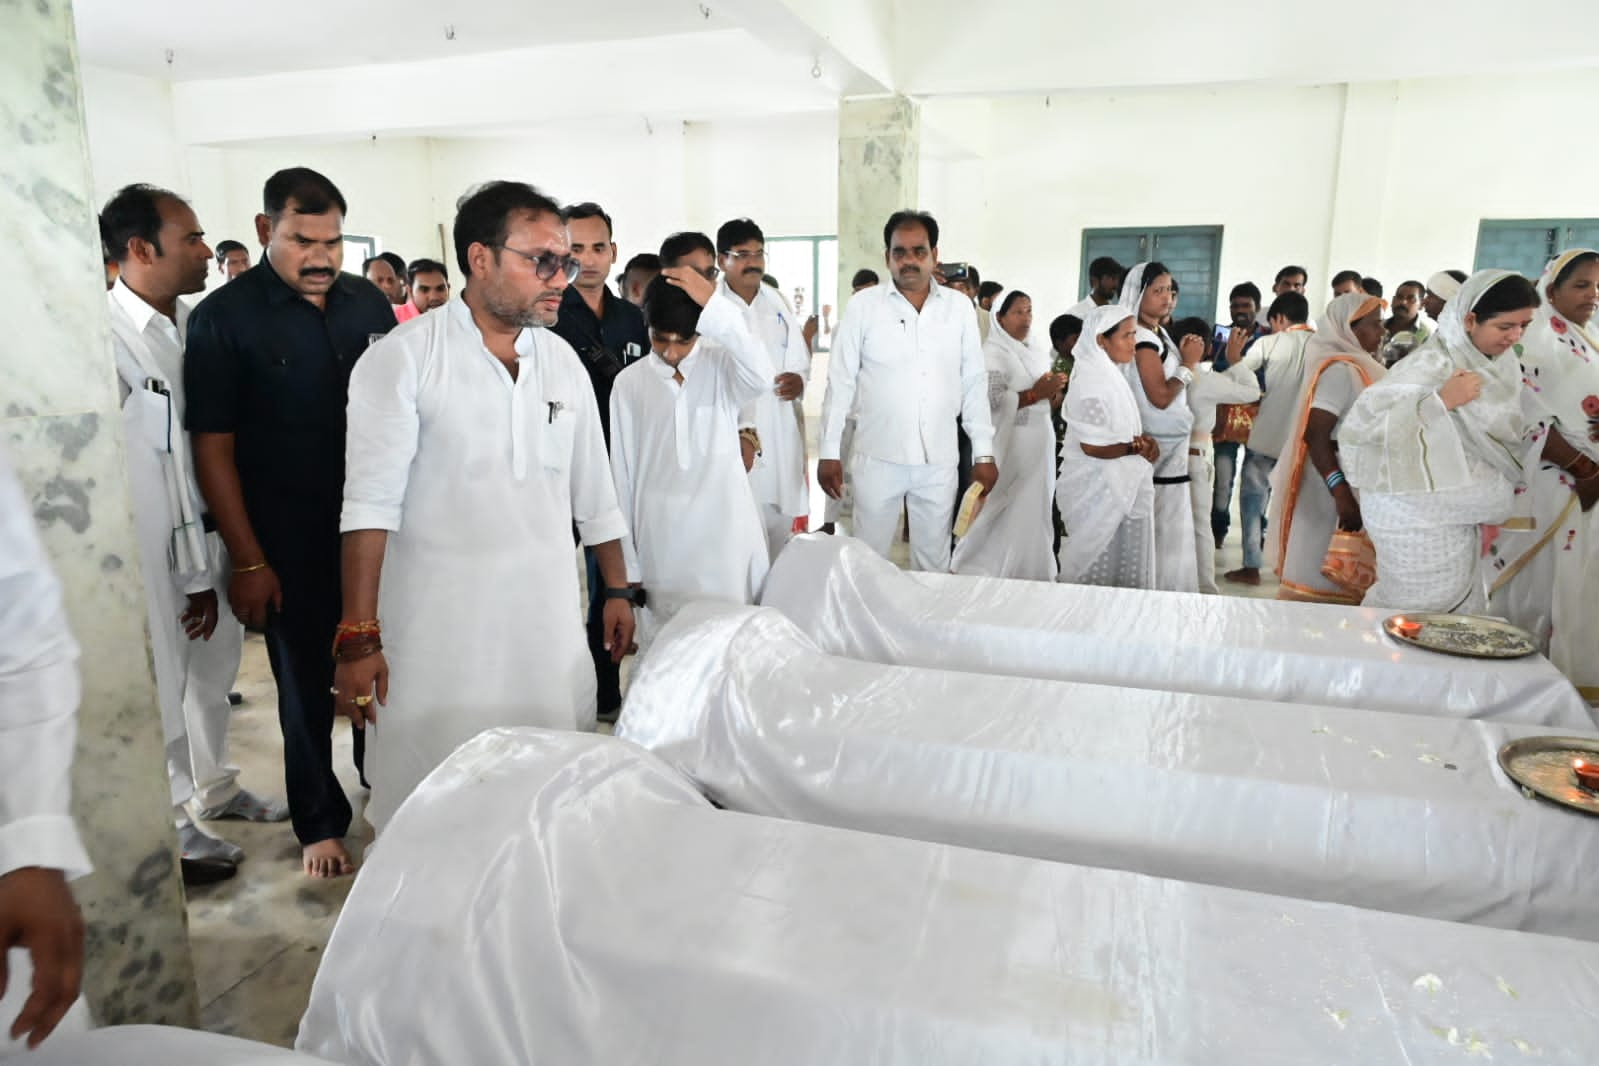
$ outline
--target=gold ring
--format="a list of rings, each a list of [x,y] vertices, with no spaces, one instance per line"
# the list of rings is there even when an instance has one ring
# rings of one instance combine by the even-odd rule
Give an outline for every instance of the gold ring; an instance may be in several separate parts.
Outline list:
[[[366,706],[372,702],[372,696],[357,696],[352,698],[352,702],[357,706]]]

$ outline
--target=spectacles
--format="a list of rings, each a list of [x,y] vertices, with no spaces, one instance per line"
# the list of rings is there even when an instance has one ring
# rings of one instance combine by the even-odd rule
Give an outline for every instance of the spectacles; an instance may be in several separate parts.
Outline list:
[[[715,281],[720,273],[719,268],[712,266],[698,271],[709,281]]]
[[[748,261],[766,261],[766,251],[762,250],[746,251],[734,250],[723,253],[736,264]]]
[[[548,251],[537,254],[526,252],[504,244],[494,245],[515,254],[534,264],[536,276],[540,279],[546,281],[552,280],[558,272],[564,274],[566,282],[571,283],[579,275],[581,268],[579,261],[570,255],[564,256]]]

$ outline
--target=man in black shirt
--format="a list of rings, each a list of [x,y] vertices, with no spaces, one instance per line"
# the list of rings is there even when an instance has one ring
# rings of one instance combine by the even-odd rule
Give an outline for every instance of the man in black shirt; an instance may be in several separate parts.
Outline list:
[[[343,841],[352,809],[332,769],[333,667],[330,645],[341,611],[339,560],[347,383],[352,367],[372,339],[396,325],[390,303],[371,282],[342,272],[344,199],[329,179],[310,169],[294,168],[276,173],[264,185],[264,212],[255,219],[265,254],[258,264],[203,301],[191,316],[185,357],[186,423],[192,435],[198,481],[235,566],[227,594],[233,611],[246,626],[264,633],[278,691],[289,806],[308,876],[341,876],[354,870]]]
[[[563,210],[573,257],[580,263],[580,274],[563,295],[558,321],[551,330],[571,345],[585,365],[595,392],[607,448],[610,440],[610,398],[613,380],[623,367],[650,353],[649,337],[642,312],[635,305],[612,294],[605,282],[618,257],[610,216],[598,205],[591,202],[572,205]],[[619,668],[606,649],[603,619],[604,587],[592,549],[585,548],[590,598],[587,629],[589,645],[597,676],[597,715],[601,721],[615,721],[621,702]]]

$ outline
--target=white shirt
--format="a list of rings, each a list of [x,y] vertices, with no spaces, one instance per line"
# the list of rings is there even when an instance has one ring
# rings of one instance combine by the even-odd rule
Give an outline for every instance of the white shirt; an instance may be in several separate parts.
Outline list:
[[[367,742],[366,770],[373,789],[367,817],[380,827],[417,784],[459,745],[487,728],[529,726],[558,729],[589,729],[594,717],[595,676],[584,633],[572,534],[574,521],[586,545],[620,540],[626,529],[615,499],[594,391],[583,365],[569,344],[548,329],[525,329],[516,337],[516,378],[488,349],[464,299],[401,324],[366,350],[350,379],[342,530],[389,530],[377,604],[390,676],[389,700]]]
[[[863,290],[852,298],[834,335],[820,446],[821,460],[840,460],[844,422],[853,409],[857,422],[853,446],[856,452],[879,460],[907,465],[954,465],[958,460],[956,421],[958,415],[972,444],[974,457],[992,454],[994,436],[987,395],[987,374],[973,303],[961,294],[934,283],[919,314],[892,283]]]
[[[744,469],[738,434],[739,409],[769,388],[774,375],[766,347],[744,326],[742,301],[726,291],[717,293],[700,315],[698,343],[675,369],[655,353],[617,374],[611,396],[612,470],[630,534],[624,544],[629,581],[645,585],[654,622],[660,623],[686,601],[705,598],[737,603],[754,603],[769,566],[768,547],[749,478]]]
[[[805,472],[804,442],[799,415],[801,400],[780,401],[775,393],[775,381],[770,381],[748,405],[743,415],[744,423],[756,426],[763,448],[748,475],[758,504],[776,508],[783,514],[795,517],[808,514],[809,503]],[[749,332],[764,344],[775,376],[792,372],[808,380],[812,360],[800,324],[778,293],[762,283],[753,303],[746,304],[728,285],[724,276],[717,288],[740,310]]]
[[[1306,329],[1292,329],[1285,332],[1262,337],[1255,341],[1237,364],[1228,368],[1223,374],[1238,381],[1253,377],[1261,367],[1265,366],[1265,385],[1259,413],[1255,417],[1248,444],[1250,450],[1275,459],[1283,453],[1298,413],[1297,408],[1305,373],[1305,348],[1314,333]]]
[[[1191,446],[1210,447],[1217,416],[1217,407],[1222,404],[1248,404],[1260,398],[1259,384],[1252,378],[1235,378],[1215,371],[1212,363],[1205,361],[1196,366],[1194,382],[1186,388],[1187,401],[1195,416],[1191,436]]]
[[[33,515],[5,451],[0,444],[0,876],[25,867],[57,868],[70,878],[86,875],[92,868],[70,813],[70,774],[76,739],[76,711],[82,689],[76,665],[79,650],[69,630],[60,590],[35,529]]]

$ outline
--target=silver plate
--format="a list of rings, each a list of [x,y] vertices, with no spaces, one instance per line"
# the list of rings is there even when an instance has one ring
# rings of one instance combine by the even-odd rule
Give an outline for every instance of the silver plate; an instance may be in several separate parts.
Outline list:
[[[1599,764],[1599,738],[1539,736],[1514,740],[1503,746],[1498,753],[1499,764],[1506,774],[1524,788],[1553,802],[1591,814],[1599,814],[1599,795],[1577,786],[1572,770],[1573,759],[1580,758]]]
[[[1416,612],[1391,616],[1383,622],[1383,631],[1398,640],[1429,650],[1457,656],[1490,659],[1511,659],[1524,657],[1538,652],[1537,646],[1531,635],[1524,630],[1500,619],[1477,616],[1427,612]],[[1400,622],[1420,623],[1421,629],[1413,635],[1400,631]]]

